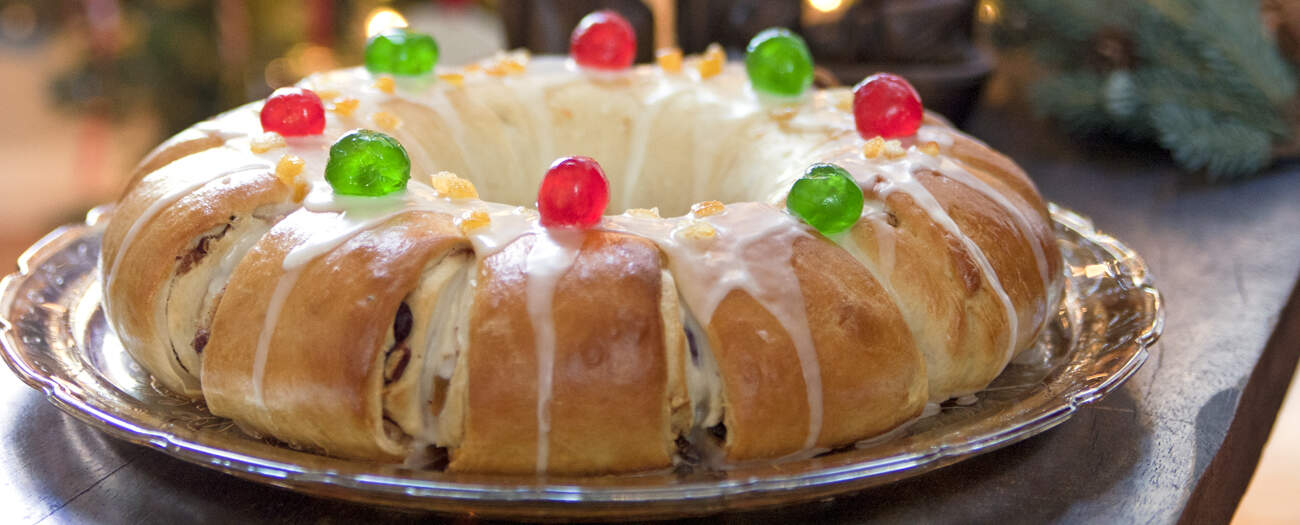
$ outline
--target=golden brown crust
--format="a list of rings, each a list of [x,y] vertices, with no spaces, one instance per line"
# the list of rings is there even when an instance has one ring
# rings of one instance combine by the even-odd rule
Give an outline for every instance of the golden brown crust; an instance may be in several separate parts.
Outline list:
[[[107,303],[111,311],[109,318],[128,352],[154,374],[167,389],[194,398],[201,397],[197,379],[198,371],[183,368],[171,347],[163,311],[168,287],[184,257],[204,233],[231,221],[231,217],[250,214],[259,207],[288,200],[290,190],[266,170],[231,171],[233,166],[243,165],[244,155],[226,149],[209,149],[172,163],[142,179],[135,190],[125,195],[118,205],[104,235],[103,254]],[[155,203],[171,196],[178,197],[173,204],[154,210]]]
[[[581,246],[573,264],[558,281],[552,307],[555,329],[555,353],[546,472],[557,474],[601,473],[659,468],[670,465],[673,450],[668,361],[665,349],[665,323],[661,316],[662,293],[660,252],[652,243],[640,238],[612,232],[582,232]],[[467,375],[463,441],[452,452],[451,469],[458,471],[528,473],[536,471],[538,448],[538,362],[532,321],[527,308],[526,261],[538,238],[529,234],[482,261],[471,319],[470,345],[464,371]]]
[[[861,265],[829,240],[820,237],[797,239],[791,263],[802,289],[804,304],[818,359],[823,408],[822,424],[815,446],[832,447],[881,433],[920,413],[926,400],[925,366],[892,299]],[[799,358],[791,338],[771,314],[744,291],[733,291],[721,302],[708,325],[709,341],[723,378],[728,459],[741,460],[786,455],[803,449],[809,427],[810,407]]]
[[[313,233],[338,227],[333,215],[300,211],[289,216],[266,235],[237,268],[213,322],[211,341],[204,353],[203,383],[209,407],[212,412],[294,444],[345,457],[394,460],[404,457],[406,442],[385,433],[382,402],[384,344],[400,302],[409,294],[427,265],[454,250],[463,250],[467,243],[446,215],[414,211],[404,212],[378,226],[361,231],[336,248],[288,273],[282,264],[286,254]],[[261,385],[264,399],[257,399],[254,379],[259,337],[276,289],[287,274],[294,275],[269,340]]]

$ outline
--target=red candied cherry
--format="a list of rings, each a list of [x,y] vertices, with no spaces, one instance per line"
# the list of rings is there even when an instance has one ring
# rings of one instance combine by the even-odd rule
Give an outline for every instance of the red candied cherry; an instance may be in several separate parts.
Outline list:
[[[888,73],[877,73],[865,79],[854,88],[853,110],[857,129],[862,137],[869,139],[877,136],[892,138],[913,135],[918,129],[923,119],[923,107],[919,96],[914,88],[902,77]]]
[[[321,99],[311,90],[293,87],[279,88],[267,99],[260,113],[260,120],[264,131],[277,133],[284,136],[299,136],[321,134],[325,126],[325,112]]]
[[[607,70],[616,70],[628,68],[634,61],[637,47],[636,36],[631,24],[622,16],[613,10],[599,10],[585,16],[571,34],[570,47],[571,55],[578,65],[588,68]]]
[[[576,156],[561,158],[554,162],[547,171],[540,186],[537,201],[542,226],[584,229],[589,228],[599,223],[609,201],[609,186],[607,178],[598,163],[589,157]]]

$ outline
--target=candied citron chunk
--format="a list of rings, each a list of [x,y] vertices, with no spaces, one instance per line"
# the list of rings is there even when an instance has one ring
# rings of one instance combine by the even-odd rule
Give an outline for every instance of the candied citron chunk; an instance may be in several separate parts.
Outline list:
[[[472,210],[462,213],[456,220],[457,226],[463,234],[467,234],[475,230],[486,226],[490,224],[490,216],[485,212],[481,210]]]
[[[435,174],[431,176],[431,185],[439,195],[448,198],[457,200],[462,199],[470,199],[479,198],[473,183],[466,179],[462,178],[451,172],[444,171]]]
[[[272,132],[266,132],[251,139],[250,144],[250,150],[254,153],[264,153],[271,150],[286,147],[287,144],[283,136],[278,133]]]
[[[719,201],[713,200],[696,203],[691,208],[693,216],[701,218],[716,215],[725,211],[725,205]]]
[[[656,61],[659,67],[666,72],[673,73],[678,73],[682,71],[683,59],[683,55],[681,49],[676,47],[669,47],[660,49],[656,51]]]

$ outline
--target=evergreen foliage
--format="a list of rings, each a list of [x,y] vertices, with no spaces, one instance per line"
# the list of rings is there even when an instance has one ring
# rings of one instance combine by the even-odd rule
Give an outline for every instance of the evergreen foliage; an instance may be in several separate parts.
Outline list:
[[[1000,0],[1000,15],[993,32],[1000,46],[1028,48],[1045,72],[1031,88],[1031,99],[1037,111],[1060,122],[1073,133],[1114,133],[1133,140],[1152,140],[1169,150],[1179,165],[1215,178],[1230,178],[1256,173],[1270,163],[1278,145],[1294,140],[1293,109],[1297,92],[1297,74],[1262,27],[1259,0]]]

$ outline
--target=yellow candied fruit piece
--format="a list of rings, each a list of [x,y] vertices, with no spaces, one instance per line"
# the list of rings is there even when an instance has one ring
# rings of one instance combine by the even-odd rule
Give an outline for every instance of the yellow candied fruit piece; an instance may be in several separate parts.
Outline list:
[[[530,59],[530,55],[526,53],[516,52],[506,53],[502,52],[491,58],[486,60],[481,67],[483,72],[492,76],[503,76],[521,74],[526,71],[526,65]]]
[[[302,180],[299,177],[303,170],[305,165],[305,160],[295,155],[287,154],[282,156],[276,164],[275,175],[280,181],[286,185],[291,187],[293,192],[291,196],[294,202],[302,202],[309,190],[309,186]]]
[[[715,200],[710,200],[697,203],[692,206],[691,209],[693,216],[701,218],[716,215],[725,211],[725,207],[723,203]]]
[[[441,196],[452,199],[470,199],[479,198],[473,183],[450,172],[442,171],[431,176],[431,185],[437,193]]]
[[[287,185],[292,185],[296,179],[302,172],[305,165],[305,161],[296,155],[286,154],[281,157],[277,163],[275,169],[275,176],[282,182]]]
[[[712,43],[707,48],[695,66],[701,78],[709,78],[717,75],[721,73],[725,64],[726,58],[725,52],[720,44]]]
[[[680,48],[674,47],[668,47],[657,50],[655,54],[657,64],[663,70],[670,73],[679,73],[682,71],[683,59],[683,54]]]
[[[467,234],[476,229],[484,227],[490,224],[490,217],[486,212],[479,210],[472,210],[463,213],[455,220],[456,224],[463,234]]]
[[[931,156],[937,156],[940,152],[940,146],[936,142],[930,141],[931,142],[926,142],[920,145],[919,150],[924,153]]]
[[[292,197],[293,201],[299,203],[303,201],[308,193],[310,188],[308,184],[301,180],[296,180],[293,185],[293,192]]]
[[[254,153],[260,154],[275,149],[286,147],[286,142],[283,136],[274,132],[267,132],[253,138],[250,142],[250,150]]]
[[[701,221],[692,221],[690,224],[681,230],[681,235],[685,238],[691,240],[701,240],[713,238],[716,234],[716,230],[709,223]]]
[[[464,83],[464,75],[459,73],[441,73],[437,75],[440,82],[444,82],[455,87],[462,87]]]
[[[836,93],[834,102],[837,109],[848,112],[852,112],[853,108],[853,103],[854,97],[852,91],[844,91]]]
[[[345,117],[352,115],[359,106],[360,101],[357,99],[348,98],[344,99],[335,100],[332,104],[330,108],[331,111]]]
[[[330,89],[322,89],[320,90],[316,90],[315,92],[320,99],[325,100],[331,100],[340,97],[340,92]]]
[[[624,213],[629,216],[644,218],[661,218],[659,210],[656,206],[648,209],[644,208],[635,208],[627,209]]]
[[[906,149],[902,146],[900,141],[896,140],[890,140],[885,142],[883,152],[886,157],[890,159],[895,159],[900,158],[906,155]]]
[[[885,141],[880,135],[867,140],[863,148],[863,153],[864,157],[870,159],[878,157],[883,153],[885,146]]]
[[[382,76],[377,79],[374,83],[375,88],[385,93],[391,94],[395,92],[396,86],[394,79],[392,77]]]
[[[371,115],[371,120],[379,127],[385,130],[394,130],[402,124],[401,119],[391,113],[384,111],[379,111]]]
[[[514,57],[508,57],[499,64],[504,68],[508,74],[521,74],[526,72],[526,62],[521,61]]]
[[[773,119],[784,122],[791,120],[798,113],[798,109],[793,106],[778,106],[769,111],[769,114]]]

